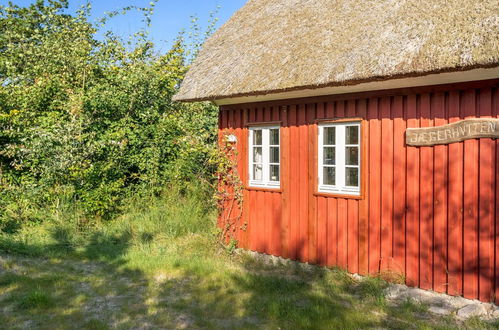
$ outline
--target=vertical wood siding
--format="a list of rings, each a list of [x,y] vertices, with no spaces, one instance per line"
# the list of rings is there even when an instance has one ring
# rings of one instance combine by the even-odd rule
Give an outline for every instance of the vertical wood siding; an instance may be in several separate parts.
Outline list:
[[[308,99],[300,103],[295,101],[225,106],[220,112],[220,133],[236,134],[238,141],[238,171],[244,184],[248,178],[248,124],[254,122],[281,121],[281,188],[277,191],[245,189],[242,217],[237,224],[236,236],[241,247],[260,252],[328,266],[339,266],[355,273],[366,274],[389,272],[403,275],[408,285],[484,301],[499,301],[499,240],[499,141],[490,139],[471,140],[432,147],[410,147],[405,145],[405,130],[409,127],[439,126],[465,118],[482,117],[499,117],[499,92],[496,81],[481,87],[455,86],[430,92],[410,90],[390,95],[361,94],[343,99],[339,97]],[[317,119],[337,119],[342,118],[363,118],[363,129],[364,195],[361,199],[337,198],[315,193],[317,178]]]

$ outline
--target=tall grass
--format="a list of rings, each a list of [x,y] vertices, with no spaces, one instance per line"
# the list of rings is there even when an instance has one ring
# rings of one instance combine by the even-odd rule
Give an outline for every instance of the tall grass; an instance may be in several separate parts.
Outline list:
[[[37,213],[45,215],[45,220],[35,225],[26,225],[13,232],[0,232],[0,251],[36,256],[59,257],[71,257],[110,261],[126,258],[131,262],[134,257],[140,259],[147,255],[154,259],[154,254],[165,256],[167,250],[172,248],[172,242],[186,236],[203,233],[202,244],[208,244],[211,236],[214,240],[215,229],[215,211],[211,203],[210,192],[196,185],[185,188],[174,186],[167,187],[161,194],[143,194],[130,197],[122,216],[109,221],[88,220],[79,209],[73,207],[69,201],[59,200],[56,206],[50,204],[44,209],[38,209]]]
[[[129,208],[117,223],[128,224],[132,225],[134,229],[146,234],[160,234],[172,238],[176,238],[191,233],[198,233],[212,230],[214,211],[211,202],[211,197],[208,192],[197,186],[193,185],[187,188],[180,188],[176,186],[172,186],[163,192],[160,197],[152,196],[141,196],[131,199]]]

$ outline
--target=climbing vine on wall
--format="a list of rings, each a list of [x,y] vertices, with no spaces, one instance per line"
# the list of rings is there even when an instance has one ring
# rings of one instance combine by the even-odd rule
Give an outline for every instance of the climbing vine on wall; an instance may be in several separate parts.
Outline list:
[[[236,234],[238,230],[246,230],[247,224],[241,223],[243,206],[243,185],[237,167],[237,158],[238,154],[236,144],[230,141],[230,137],[234,133],[231,131],[226,131],[220,137],[219,142],[219,146],[213,158],[217,165],[217,169],[218,187],[215,198],[216,199],[219,216],[219,224],[220,228],[219,237],[219,242],[232,248],[236,248],[238,243]]]

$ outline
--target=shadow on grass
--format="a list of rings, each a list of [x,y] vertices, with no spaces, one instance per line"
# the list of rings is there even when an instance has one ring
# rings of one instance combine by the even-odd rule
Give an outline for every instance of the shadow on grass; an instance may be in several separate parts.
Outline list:
[[[242,290],[248,292],[250,296],[246,303],[246,309],[263,316],[270,325],[277,327],[281,326],[297,328],[343,328],[352,327],[363,328],[373,326],[372,322],[357,318],[358,312],[353,310],[350,303],[335,293],[320,279],[320,275],[315,275],[308,281],[288,279],[271,275],[250,275],[248,276],[235,276],[234,281]]]
[[[451,317],[443,317],[430,314],[426,308],[411,301],[403,302],[399,305],[388,304],[384,296],[385,282],[378,278],[370,278],[363,281],[354,280],[345,272],[338,269],[327,269],[319,267],[304,267],[293,264],[270,266],[251,259],[237,260],[243,267],[238,269],[216,270],[201,275],[197,269],[190,268],[187,264],[178,266],[183,270],[183,277],[168,280],[161,285],[159,295],[170,298],[158,303],[158,308],[169,308],[189,316],[184,321],[188,327],[237,329],[241,328],[270,329],[365,329],[372,328],[395,329],[439,329],[476,328],[491,329],[495,326],[484,322],[469,324],[461,324]]]
[[[52,232],[53,244],[45,245],[32,244],[25,242],[2,240],[1,249],[9,254],[0,257],[0,305],[8,306],[5,313],[0,313],[0,323],[7,328],[60,328],[105,329],[118,325],[125,328],[131,328],[137,324],[133,318],[123,318],[123,313],[130,315],[146,315],[148,308],[145,302],[148,298],[146,289],[147,281],[141,270],[127,268],[124,257],[131,246],[130,235],[125,232],[118,235],[109,235],[99,232],[92,233],[83,246],[75,247],[69,234],[63,230],[57,229]],[[122,306],[131,309],[123,311]]]
[[[288,266],[267,267],[250,260],[242,260],[243,269],[221,273],[217,271],[200,277],[197,271],[184,268],[185,275],[181,284],[176,278],[163,283],[161,296],[173,295],[177,298],[168,302],[169,306],[179,311],[188,311],[193,318],[192,323],[202,328],[268,328],[301,329],[350,329],[369,328],[379,326],[379,322],[356,308],[351,295],[344,293],[350,282],[343,272],[332,272],[319,268],[304,272]],[[164,302],[163,307],[168,303]]]
[[[215,249],[201,253],[207,246],[193,238],[190,252],[180,249],[170,261],[165,261],[168,273],[160,281],[145,274],[139,269],[133,269],[127,266],[130,249],[137,240],[147,243],[155,240],[152,234],[139,234],[136,238],[127,230],[113,234],[102,232],[91,233],[82,245],[75,245],[73,237],[63,230],[53,230],[53,244],[43,246],[17,242],[10,246],[11,251],[41,257],[45,254],[61,259],[28,258],[12,258],[12,263],[0,256],[0,293],[0,305],[10,306],[6,313],[0,313],[0,323],[9,328],[68,328],[91,329],[152,327],[233,329],[238,328],[331,329],[399,328],[455,328],[456,324],[451,320],[420,320],[422,315],[427,317],[426,311],[408,303],[398,308],[387,307],[382,297],[382,285],[375,280],[360,284],[351,279],[345,272],[317,267],[300,267],[295,264],[267,265],[252,258],[229,259],[223,254],[217,255]]]
[[[72,257],[80,259],[85,258],[92,260],[98,260],[112,262],[117,262],[125,255],[129,247],[131,239],[131,234],[126,231],[118,234],[111,235],[98,231],[93,232],[88,236],[84,236],[82,245],[74,242],[75,239],[73,233],[65,228],[56,228],[51,231],[51,236],[54,242],[47,244],[37,244],[30,242],[23,242],[9,237],[5,234],[0,240],[0,251],[34,257],[50,257],[61,258]]]

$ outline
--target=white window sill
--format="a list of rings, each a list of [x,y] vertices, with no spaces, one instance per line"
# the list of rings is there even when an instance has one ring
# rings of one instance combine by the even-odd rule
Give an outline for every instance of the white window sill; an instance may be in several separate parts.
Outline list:
[[[320,185],[318,188],[318,192],[320,193],[340,195],[351,196],[360,196],[361,194],[360,189],[341,189],[330,186]]]
[[[253,182],[249,182],[249,183],[248,187],[253,188],[257,188],[274,189],[280,189],[280,184],[278,183],[263,183]]]

